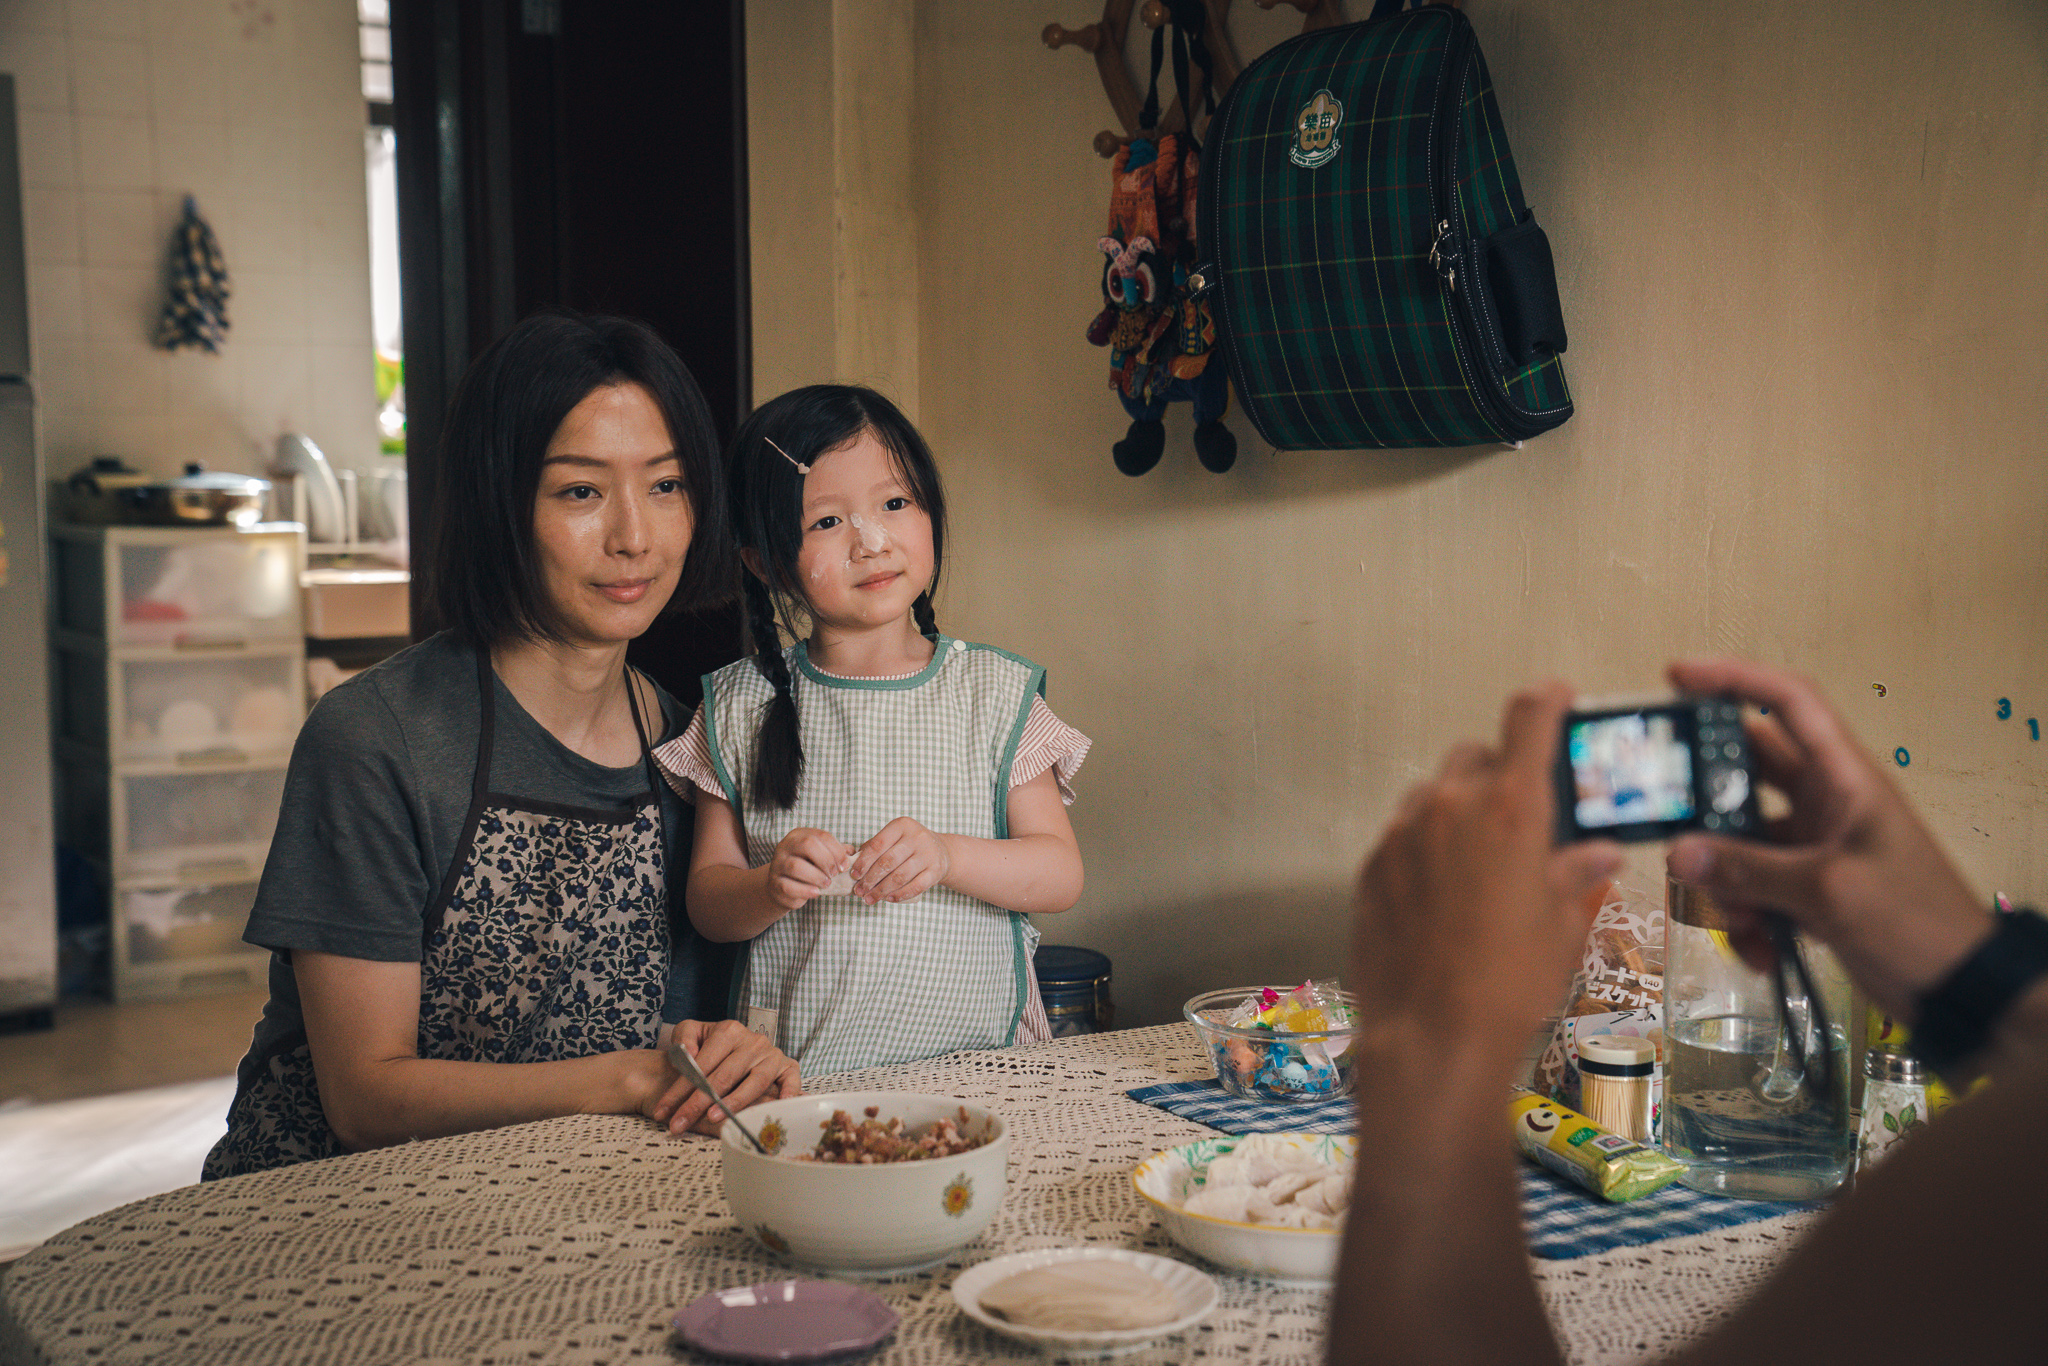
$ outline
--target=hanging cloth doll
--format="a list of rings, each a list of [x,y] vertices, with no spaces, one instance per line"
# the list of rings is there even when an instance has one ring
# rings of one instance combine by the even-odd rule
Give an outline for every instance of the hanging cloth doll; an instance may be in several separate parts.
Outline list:
[[[1133,421],[1124,439],[1111,448],[1118,470],[1135,477],[1152,469],[1162,457],[1165,443],[1163,416],[1169,401],[1191,401],[1196,425],[1193,442],[1202,465],[1218,474],[1230,468],[1236,456],[1236,438],[1222,423],[1229,396],[1225,368],[1207,363],[1217,335],[1207,301],[1190,298],[1186,279],[1195,255],[1194,225],[1200,149],[1192,134],[1194,107],[1188,80],[1189,59],[1207,72],[1212,64],[1201,37],[1207,14],[1200,0],[1175,0],[1171,5],[1175,79],[1190,128],[1188,135],[1157,135],[1159,77],[1166,27],[1154,31],[1150,87],[1140,118],[1141,131],[1112,161],[1112,188],[1108,232],[1098,243],[1106,258],[1101,279],[1105,305],[1086,333],[1091,343],[1110,347],[1110,384]]]

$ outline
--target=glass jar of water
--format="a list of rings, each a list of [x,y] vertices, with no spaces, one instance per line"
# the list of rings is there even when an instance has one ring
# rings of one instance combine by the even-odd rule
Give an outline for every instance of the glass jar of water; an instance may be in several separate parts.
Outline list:
[[[1723,911],[1700,889],[1672,880],[1667,883],[1665,1011],[1666,1061],[1662,1137],[1664,1151],[1687,1166],[1680,1182],[1697,1190],[1747,1199],[1802,1201],[1825,1197],[1842,1183],[1852,1165],[1855,1135],[1849,1119],[1848,1037],[1850,993],[1846,974],[1826,947],[1798,940],[1817,1004],[1795,970],[1785,971],[1786,1006],[1773,974],[1755,972],[1739,959],[1728,939]]]

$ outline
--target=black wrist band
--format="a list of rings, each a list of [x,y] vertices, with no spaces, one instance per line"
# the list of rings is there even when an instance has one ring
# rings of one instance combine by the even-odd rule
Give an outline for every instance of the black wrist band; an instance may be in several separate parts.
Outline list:
[[[2048,919],[2028,907],[1997,915],[1994,933],[1941,982],[1919,998],[1919,1017],[1911,1032],[1909,1049],[1936,1073],[1947,1077],[1951,1068],[1974,1055],[1986,1045],[1994,1028],[2021,994],[2048,971]]]

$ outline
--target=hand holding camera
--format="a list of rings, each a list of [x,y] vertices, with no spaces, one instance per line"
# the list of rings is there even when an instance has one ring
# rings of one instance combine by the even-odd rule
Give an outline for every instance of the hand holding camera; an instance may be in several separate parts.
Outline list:
[[[1893,782],[1810,681],[1763,665],[1728,658],[1674,663],[1670,677],[1683,690],[1751,701],[1769,710],[1746,725],[1756,778],[1786,794],[1791,810],[1753,830],[1757,838],[1733,840],[1703,831],[1680,839],[1668,859],[1673,876],[1701,887],[1748,925],[1731,931],[1732,943],[1754,967],[1768,963],[1770,952],[1757,911],[1778,910],[1835,949],[1848,971],[1889,1015],[1911,1021],[1919,995],[1948,975],[1988,930],[1987,912]]]

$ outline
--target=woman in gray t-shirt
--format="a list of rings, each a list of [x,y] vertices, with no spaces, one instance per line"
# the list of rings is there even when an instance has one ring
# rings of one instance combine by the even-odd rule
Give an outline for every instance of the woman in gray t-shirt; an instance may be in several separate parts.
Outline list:
[[[247,939],[272,949],[271,996],[242,1065],[227,1132],[205,1163],[207,1179],[360,1149],[571,1113],[643,1113],[675,1131],[713,1129],[705,1098],[677,1076],[660,1051],[671,1038],[689,1050],[736,1106],[798,1092],[797,1064],[735,1022],[678,1019],[718,976],[701,939],[672,934],[667,902],[676,814],[648,753],[685,718],[673,699],[626,665],[626,648],[670,601],[700,606],[729,592],[733,561],[719,461],[703,400],[679,359],[646,327],[616,319],[540,315],[495,341],[466,374],[449,417],[436,518],[418,563],[446,630],[333,690],[312,713],[297,744]]]

